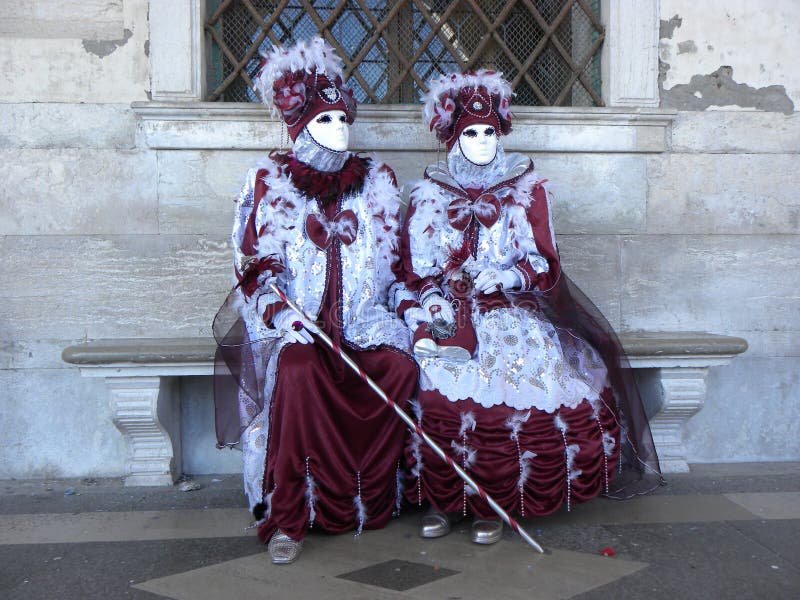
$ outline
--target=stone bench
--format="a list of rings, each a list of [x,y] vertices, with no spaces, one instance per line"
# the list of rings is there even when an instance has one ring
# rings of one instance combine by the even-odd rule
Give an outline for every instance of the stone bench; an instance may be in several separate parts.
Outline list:
[[[64,360],[79,367],[83,377],[103,377],[108,387],[114,423],[125,439],[128,447],[125,485],[172,485],[181,472],[180,403],[177,394],[176,378],[183,376],[213,375],[214,342],[206,338],[182,338],[178,339],[118,339],[93,341],[68,347],[61,353]],[[709,367],[724,365],[748,348],[746,341],[740,338],[692,332],[680,333],[633,332],[622,334],[620,338],[640,382],[656,446],[664,473],[689,472],[683,437],[686,422],[702,408],[705,397],[705,380]]]

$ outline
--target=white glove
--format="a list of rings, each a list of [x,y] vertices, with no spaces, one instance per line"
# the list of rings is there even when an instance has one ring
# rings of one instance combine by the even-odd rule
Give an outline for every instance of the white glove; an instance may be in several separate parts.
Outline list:
[[[435,320],[444,322],[449,325],[455,322],[455,313],[450,303],[439,294],[429,294],[422,303],[422,307],[429,323]]]
[[[501,270],[494,268],[489,268],[484,270],[474,279],[474,287],[484,294],[490,294],[504,289],[508,290],[521,287],[522,282],[518,273],[513,270]]]
[[[304,327],[298,315],[292,309],[286,308],[278,312],[272,320],[272,324],[279,334],[285,336],[289,341],[304,344],[313,343],[313,338],[309,332]]]

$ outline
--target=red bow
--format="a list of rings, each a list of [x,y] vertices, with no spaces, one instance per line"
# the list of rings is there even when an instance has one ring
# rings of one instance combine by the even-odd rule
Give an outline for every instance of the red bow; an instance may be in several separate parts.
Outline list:
[[[473,200],[466,198],[458,198],[450,203],[447,209],[447,214],[450,224],[457,230],[464,231],[468,226],[473,217],[479,221],[482,225],[488,228],[495,224],[499,217],[500,213],[500,203],[497,197],[492,194],[484,194]]]
[[[354,212],[348,209],[341,212],[335,216],[332,220],[328,221],[324,217],[320,218],[313,214],[309,214],[306,219],[305,227],[308,238],[321,250],[326,250],[331,244],[336,237],[345,245],[350,245],[355,241],[358,229],[358,220]]]

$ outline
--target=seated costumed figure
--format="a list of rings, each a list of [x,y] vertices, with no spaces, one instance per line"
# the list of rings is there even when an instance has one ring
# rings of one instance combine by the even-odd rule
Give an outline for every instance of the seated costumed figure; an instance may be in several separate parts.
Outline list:
[[[244,485],[251,509],[259,520],[258,535],[268,546],[273,563],[290,563],[297,557],[308,530],[313,527],[333,533],[383,527],[401,502],[404,424],[340,358],[312,335],[270,287],[273,283],[315,320],[315,324],[343,348],[402,406],[415,392],[419,370],[408,352],[409,335],[405,325],[387,305],[398,265],[399,197],[394,174],[386,165],[347,152],[348,128],[357,114],[352,94],[342,83],[341,61],[320,37],[287,49],[275,48],[266,58],[256,84],[265,102],[276,106],[295,145],[289,153],[274,152],[250,169],[236,203],[232,238],[236,285],[214,322],[218,346],[215,385],[217,435],[219,447],[240,445],[244,455]]]
[[[447,149],[447,162],[427,167],[423,181],[415,184],[401,242],[405,284],[414,297],[402,301],[398,309],[414,332],[414,351],[421,369],[420,392],[413,406],[418,424],[507,511],[525,517],[545,515],[602,494],[621,498],[653,489],[662,481],[645,414],[628,364],[613,331],[601,314],[562,271],[553,231],[547,186],[526,156],[505,153],[498,138],[511,130],[510,85],[496,72],[483,70],[434,78],[424,99],[424,118]],[[424,538],[448,534],[453,515],[473,516],[472,542],[490,544],[500,539],[503,525],[483,499],[469,488],[413,433],[405,449],[413,483],[405,490],[409,501],[431,505],[420,530]]]

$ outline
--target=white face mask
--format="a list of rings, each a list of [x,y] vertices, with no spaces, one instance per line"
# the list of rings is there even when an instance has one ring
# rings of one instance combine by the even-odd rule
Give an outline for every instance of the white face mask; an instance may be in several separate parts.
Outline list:
[[[459,142],[462,153],[466,159],[475,164],[483,166],[492,162],[497,154],[498,137],[494,125],[486,123],[481,123],[467,126],[459,136]]]
[[[346,116],[344,112],[340,110],[333,110],[320,113],[313,118],[306,126],[308,132],[316,143],[329,150],[340,152],[347,150],[349,141],[349,126],[346,121]]]

